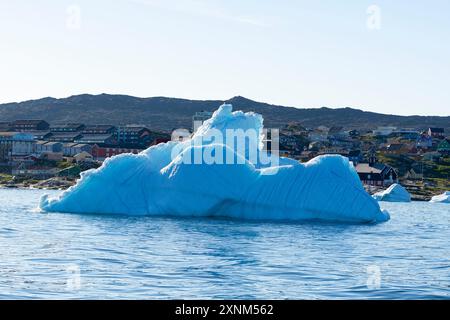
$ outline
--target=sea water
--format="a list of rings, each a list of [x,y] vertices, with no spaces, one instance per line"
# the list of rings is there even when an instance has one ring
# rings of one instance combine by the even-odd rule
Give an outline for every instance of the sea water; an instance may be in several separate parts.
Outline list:
[[[36,209],[41,195],[50,191],[9,189],[0,189],[0,299],[110,299],[355,299],[403,299],[450,298],[450,205],[417,202],[405,203],[379,203],[391,213],[391,220],[385,223],[369,225],[318,223],[297,223],[201,218],[141,217],[52,213],[42,213]]]

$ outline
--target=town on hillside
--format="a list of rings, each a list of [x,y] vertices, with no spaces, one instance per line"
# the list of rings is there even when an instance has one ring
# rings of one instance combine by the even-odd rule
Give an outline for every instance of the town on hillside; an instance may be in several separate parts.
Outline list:
[[[279,129],[279,154],[305,163],[318,155],[333,154],[345,156],[352,162],[361,180],[368,192],[373,193],[386,188],[394,183],[400,183],[407,188],[415,200],[429,200],[432,196],[450,188],[450,137],[446,135],[444,128],[430,128],[412,129],[387,126],[365,131],[344,128],[339,126],[331,127],[321,126],[310,128],[304,126],[299,122],[291,122]],[[77,123],[51,124],[44,120],[19,119],[11,122],[0,122],[0,185],[10,187],[66,188],[74,184],[82,171],[99,167],[106,158],[125,153],[138,153],[150,146],[169,141],[171,137],[168,133],[152,130],[144,125],[129,125],[119,126],[103,124],[87,124]],[[197,112],[192,118],[192,131],[196,130],[203,122],[211,116],[211,112]]]

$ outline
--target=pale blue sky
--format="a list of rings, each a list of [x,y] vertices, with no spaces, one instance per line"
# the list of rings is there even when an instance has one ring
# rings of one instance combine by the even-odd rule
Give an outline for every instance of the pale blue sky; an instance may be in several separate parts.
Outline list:
[[[384,113],[450,115],[450,0],[417,1],[313,0],[104,0],[75,1],[53,0],[0,0],[0,102],[19,101],[47,96],[62,97],[83,93],[120,93],[143,97],[164,96],[198,99],[226,99],[238,95],[265,102],[301,107],[354,107]],[[372,30],[367,27],[369,5],[377,5],[381,11],[380,30]],[[76,7],[81,10],[79,25],[76,18]]]

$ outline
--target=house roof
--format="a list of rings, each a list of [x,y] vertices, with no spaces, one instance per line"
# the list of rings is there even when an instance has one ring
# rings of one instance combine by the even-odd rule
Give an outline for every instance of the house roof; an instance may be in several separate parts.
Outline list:
[[[100,124],[98,125],[86,125],[84,129],[85,133],[86,131],[97,130],[105,130],[105,131],[110,129],[114,129],[116,127],[113,125],[104,125]]]
[[[23,120],[16,120],[12,122],[12,124],[17,125],[26,125],[35,124],[46,123],[46,121],[42,120],[28,119],[30,120],[21,119]]]
[[[134,126],[130,125],[130,126],[121,127],[119,128],[119,132],[139,132],[143,130],[151,131],[146,127],[144,126]]]
[[[109,134],[86,134],[81,137],[82,138],[77,139],[78,142],[102,142],[107,140],[113,138],[113,135]]]
[[[51,126],[50,129],[50,130],[67,129],[71,129],[75,130],[80,128],[85,126],[83,125],[85,124],[77,123],[68,123],[66,124],[56,124]]]
[[[63,138],[75,138],[82,135],[81,134],[80,132],[55,132],[53,133],[52,134],[52,139]]]
[[[439,128],[433,127],[435,128],[429,128],[430,131],[434,133],[444,133],[444,128]]]
[[[16,132],[0,132],[0,137],[11,137],[15,135],[16,134],[18,133]]]
[[[376,168],[373,166],[371,166],[367,163],[359,163],[355,168],[358,173],[380,173],[384,170],[378,169],[380,168]]]

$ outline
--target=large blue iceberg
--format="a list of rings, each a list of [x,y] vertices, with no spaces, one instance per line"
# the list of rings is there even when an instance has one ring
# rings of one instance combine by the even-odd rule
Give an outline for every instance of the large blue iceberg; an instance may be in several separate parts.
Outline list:
[[[54,198],[43,196],[40,202],[40,208],[45,211],[58,212],[145,215],[198,216],[214,216],[244,219],[279,220],[319,220],[364,223],[389,221],[389,214],[381,210],[378,203],[364,189],[354,168],[347,158],[339,156],[320,156],[304,164],[287,158],[277,158],[263,150],[263,117],[255,113],[232,112],[232,105],[222,105],[197,131],[192,138],[185,141],[173,141],[151,147],[137,155],[126,154],[107,159],[100,168],[84,172],[76,185]],[[244,149],[212,139],[218,135],[234,131],[257,132],[254,136],[248,135]],[[227,162],[219,163],[218,158],[235,160],[232,164]],[[206,159],[195,161],[198,153]],[[261,161],[271,157],[277,161]],[[251,152],[252,148],[257,150],[256,155]]]

